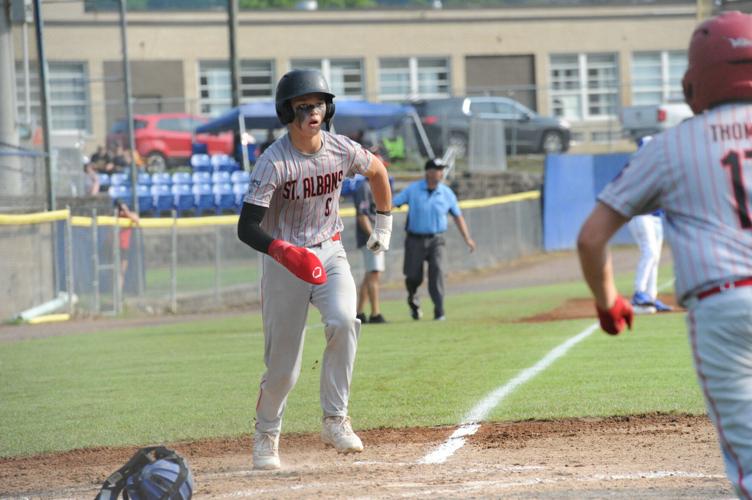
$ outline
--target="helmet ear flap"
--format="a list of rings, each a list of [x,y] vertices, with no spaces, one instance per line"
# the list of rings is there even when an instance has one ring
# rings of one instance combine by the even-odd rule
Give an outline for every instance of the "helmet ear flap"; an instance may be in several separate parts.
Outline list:
[[[323,121],[328,122],[332,119],[335,113],[335,103],[332,101],[327,101],[327,110]]]
[[[290,101],[288,100],[281,102],[277,102],[275,106],[277,115],[280,121],[284,125],[291,123],[294,119],[294,112],[291,105]]]

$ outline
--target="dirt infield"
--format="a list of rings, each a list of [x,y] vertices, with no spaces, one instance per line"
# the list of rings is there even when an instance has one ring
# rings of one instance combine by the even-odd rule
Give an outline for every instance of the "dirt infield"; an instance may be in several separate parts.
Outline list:
[[[455,428],[432,428],[361,431],[366,450],[359,455],[342,456],[323,446],[316,435],[284,435],[280,448],[283,469],[271,472],[251,470],[251,437],[170,444],[187,459],[195,478],[196,498],[436,498],[673,498],[731,498],[733,494],[725,478],[713,430],[706,417],[651,415],[621,418],[518,422],[486,424],[445,464],[419,464],[424,455],[449,437]],[[3,496],[34,498],[92,498],[105,478],[126,461],[137,448],[81,450],[66,453],[0,461]]]
[[[166,444],[186,457],[195,479],[195,498],[479,498],[733,498],[733,493],[723,473],[723,466],[712,426],[706,417],[683,415],[644,415],[618,418],[486,423],[443,463],[431,464],[421,463],[424,457],[448,440],[457,427],[360,430],[366,448],[362,454],[345,456],[325,448],[316,434],[283,435],[279,448],[283,467],[280,471],[252,471],[251,467],[251,436]],[[136,447],[77,450],[63,453],[0,460],[0,498],[93,498],[104,479],[135,453]],[[577,279],[579,271],[572,255],[561,254],[520,262],[495,274],[449,279],[450,293]],[[114,328],[143,324],[187,320],[183,317],[77,322],[54,326],[0,328],[0,342]],[[542,321],[571,318],[592,317],[592,301],[583,297],[525,321]],[[637,253],[627,250],[615,253],[616,271],[633,269]]]

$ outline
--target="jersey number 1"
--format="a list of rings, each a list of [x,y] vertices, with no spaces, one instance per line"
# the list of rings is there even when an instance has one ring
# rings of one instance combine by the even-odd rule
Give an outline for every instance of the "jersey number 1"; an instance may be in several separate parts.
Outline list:
[[[721,161],[722,165],[729,168],[734,197],[737,207],[737,213],[742,229],[748,229],[752,228],[752,221],[749,214],[748,203],[744,182],[742,166],[741,152],[735,151],[730,151]],[[747,150],[743,152],[745,159],[752,159],[752,150]]]

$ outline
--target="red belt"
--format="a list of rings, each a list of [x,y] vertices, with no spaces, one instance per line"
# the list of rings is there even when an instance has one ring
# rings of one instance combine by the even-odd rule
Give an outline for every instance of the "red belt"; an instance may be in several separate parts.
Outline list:
[[[733,282],[729,281],[724,283],[719,286],[714,287],[703,291],[698,293],[697,296],[698,300],[701,300],[710,296],[729,290],[739,287],[752,286],[752,277],[744,278]]]

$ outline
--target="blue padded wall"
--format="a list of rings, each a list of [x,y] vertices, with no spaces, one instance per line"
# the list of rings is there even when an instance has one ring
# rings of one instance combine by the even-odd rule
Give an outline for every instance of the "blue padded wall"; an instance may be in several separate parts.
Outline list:
[[[560,250],[575,249],[577,235],[582,224],[595,205],[596,197],[606,184],[611,181],[626,164],[630,156],[629,152],[597,155],[551,154],[546,157],[543,194],[543,217],[544,247],[545,251]],[[625,226],[612,239],[611,244],[627,244],[634,243]]]

